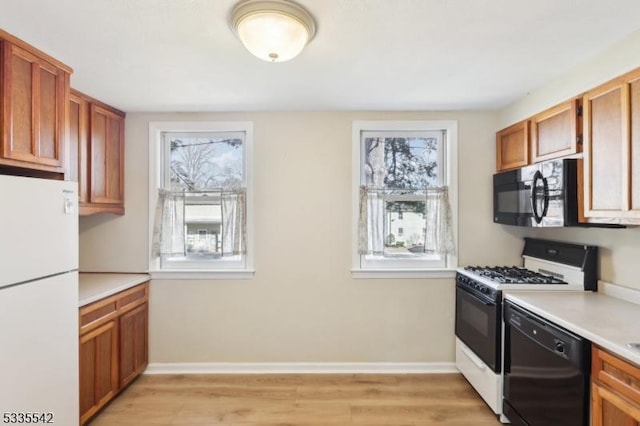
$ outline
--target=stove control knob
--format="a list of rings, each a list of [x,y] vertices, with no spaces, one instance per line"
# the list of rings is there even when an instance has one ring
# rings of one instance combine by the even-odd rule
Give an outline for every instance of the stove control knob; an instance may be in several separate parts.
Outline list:
[[[565,351],[565,344],[562,342],[556,342],[555,347],[556,351],[559,353],[564,353]]]

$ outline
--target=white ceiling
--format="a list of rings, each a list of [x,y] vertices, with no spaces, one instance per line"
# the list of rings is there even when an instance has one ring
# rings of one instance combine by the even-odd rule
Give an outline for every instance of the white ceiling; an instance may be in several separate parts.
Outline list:
[[[266,63],[248,53],[230,29],[226,19],[236,0],[0,0],[0,27],[74,67],[71,86],[126,111],[349,110],[399,110],[498,109],[592,57],[640,28],[640,0],[299,0],[316,18],[319,32],[298,58],[286,63]]]

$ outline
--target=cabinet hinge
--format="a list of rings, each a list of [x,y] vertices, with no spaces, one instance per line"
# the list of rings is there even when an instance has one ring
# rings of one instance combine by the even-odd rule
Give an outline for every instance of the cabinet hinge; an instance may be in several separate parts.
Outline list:
[[[576,108],[576,116],[581,117],[582,117],[583,113],[583,109],[582,105],[578,105]]]
[[[576,141],[578,145],[581,145],[583,143],[583,139],[582,135],[577,135],[576,137]]]

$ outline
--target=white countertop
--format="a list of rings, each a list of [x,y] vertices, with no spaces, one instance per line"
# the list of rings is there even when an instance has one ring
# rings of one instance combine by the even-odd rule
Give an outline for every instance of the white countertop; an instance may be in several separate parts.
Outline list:
[[[640,351],[627,347],[627,343],[634,342],[640,343],[640,305],[600,293],[584,292],[505,291],[503,294],[505,298],[528,310],[545,318],[570,331],[587,339],[605,349],[640,366]]]
[[[79,273],[79,305],[80,307],[109,296],[137,285],[150,280],[150,276],[146,274],[112,273]]]

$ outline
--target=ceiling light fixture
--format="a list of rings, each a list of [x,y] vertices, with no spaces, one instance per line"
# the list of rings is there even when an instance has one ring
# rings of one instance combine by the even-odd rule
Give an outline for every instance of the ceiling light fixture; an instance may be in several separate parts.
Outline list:
[[[290,60],[297,56],[308,42],[314,37],[316,29],[314,19],[308,11],[296,3],[286,0],[243,0],[232,9],[230,20],[231,26],[247,49],[254,55],[263,60],[271,62],[282,62]]]

